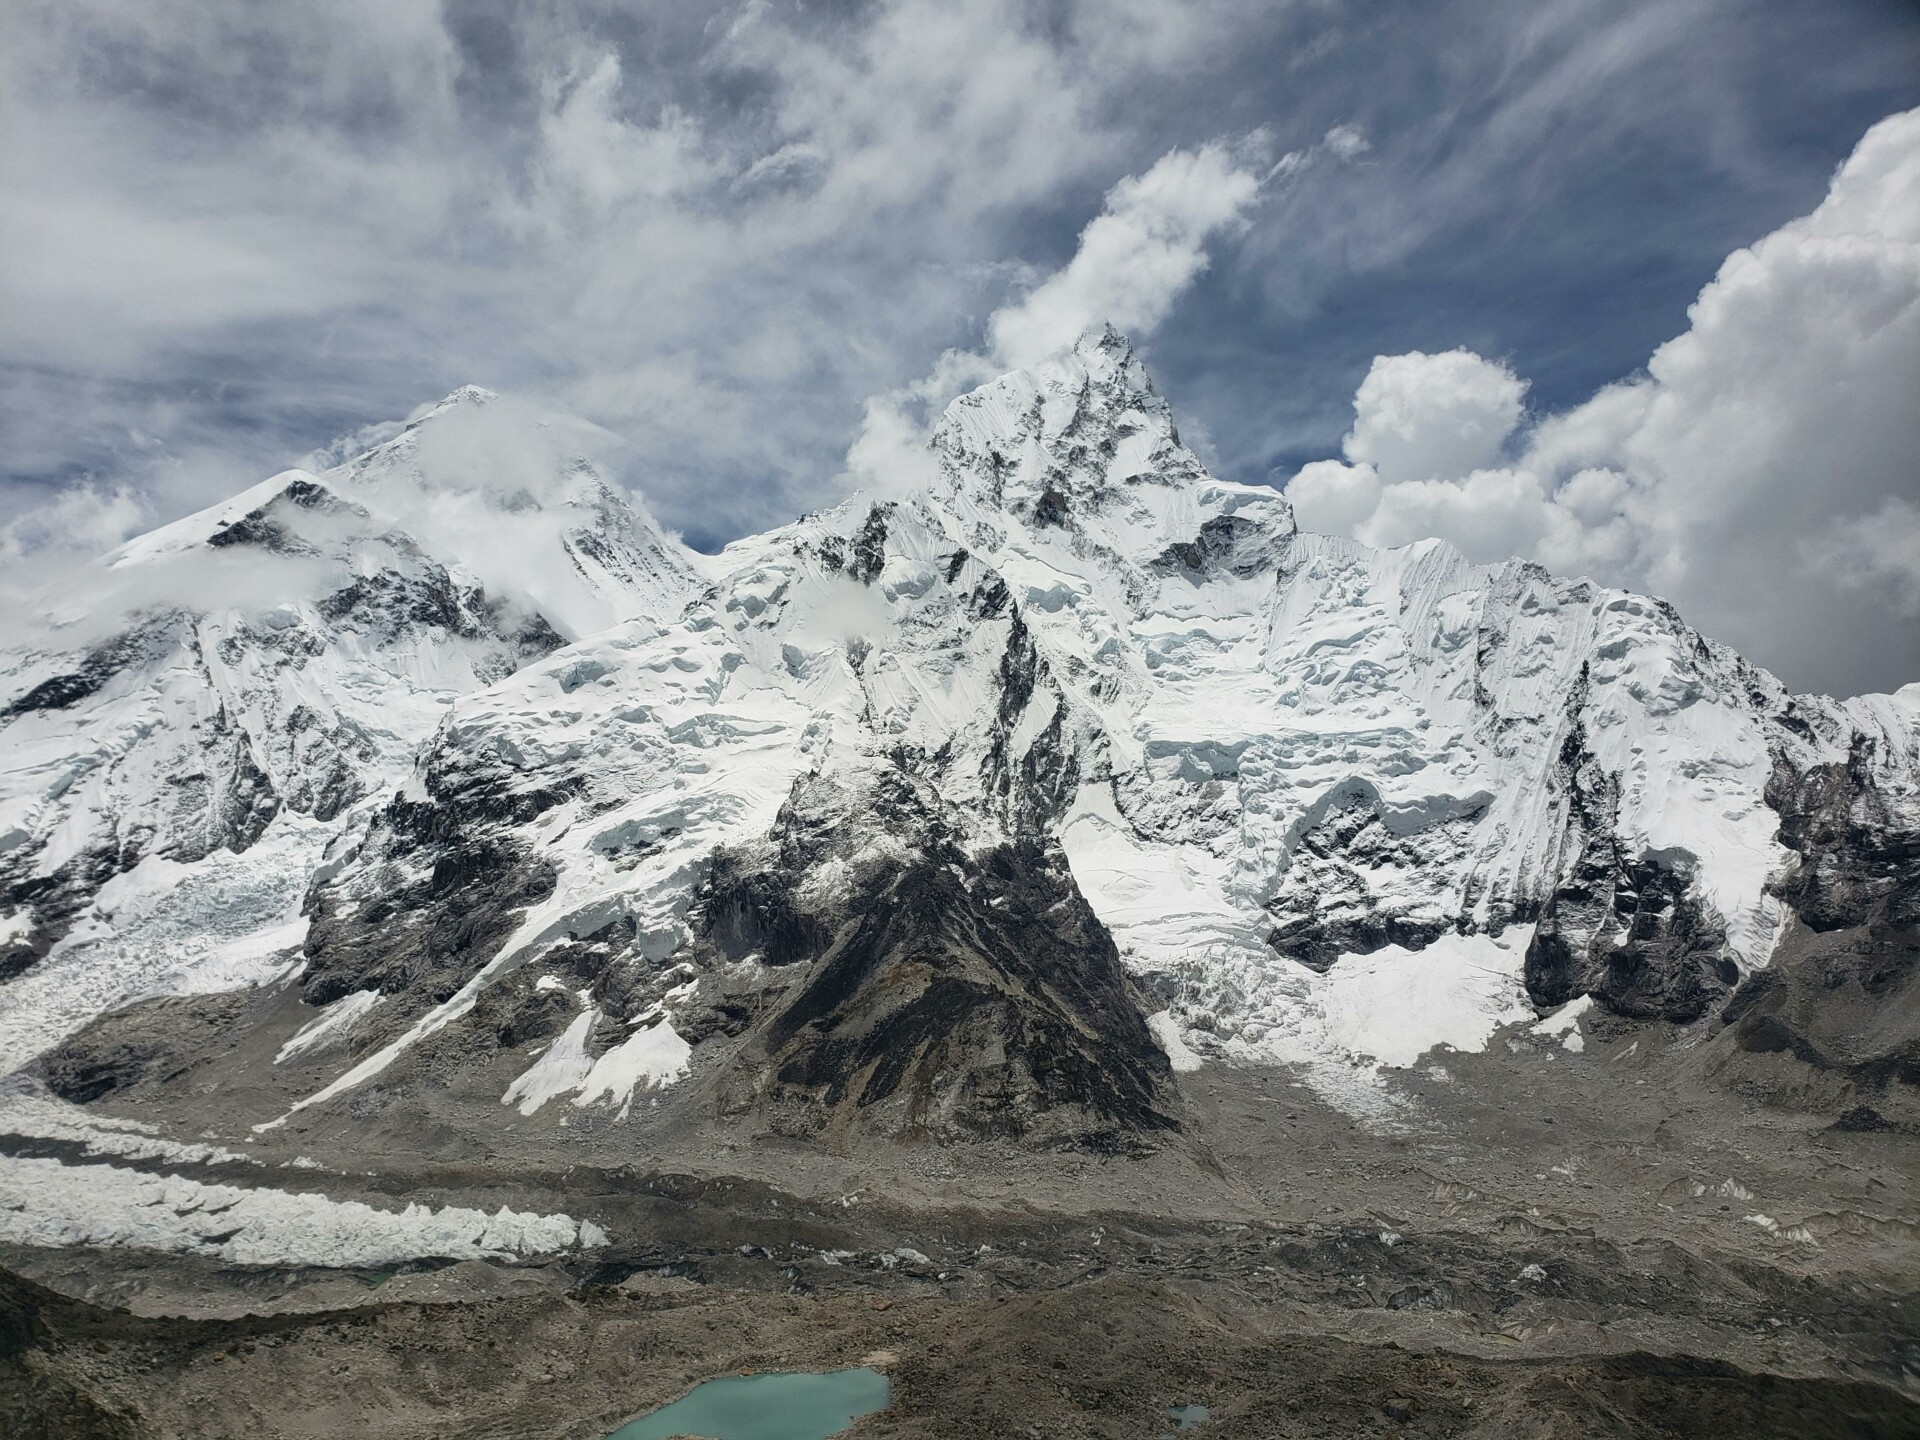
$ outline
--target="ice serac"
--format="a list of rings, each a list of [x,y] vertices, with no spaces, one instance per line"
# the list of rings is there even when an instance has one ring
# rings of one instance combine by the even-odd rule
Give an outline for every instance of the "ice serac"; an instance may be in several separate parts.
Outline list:
[[[87,574],[80,598],[50,597],[45,616],[28,617],[1,661],[0,968],[0,1053],[18,1064],[99,1010],[154,989],[227,989],[281,969],[302,941],[302,897],[328,843],[363,828],[367,812],[407,775],[455,696],[480,690],[563,644],[573,629],[630,614],[672,612],[697,588],[695,562],[617,495],[592,461],[601,438],[586,428],[463,390],[356,460],[322,474],[293,470],[127,544]]]
[[[1111,1150],[1158,1143],[1181,1123],[1173,1064],[1292,1062],[1341,1103],[1376,1104],[1375,1066],[1408,1066],[1439,1045],[1465,1050],[1582,996],[1624,1015],[1694,1023],[1740,990],[1750,1026],[1801,1026],[1816,985],[1767,999],[1763,979],[1785,936],[1913,933],[1920,815],[1920,689],[1844,702],[1794,695],[1655,601],[1515,563],[1476,567],[1438,541],[1384,551],[1298,531],[1282,494],[1209,475],[1124,337],[1098,329],[1061,355],[957,399],[931,436],[937,478],[916,493],[858,497],[695,563],[616,497],[581,451],[608,442],[596,432],[469,392],[341,470],[271,487],[136,553],[254,548],[278,565],[348,565],[354,580],[317,586],[281,630],[315,637],[303,666],[251,639],[233,684],[172,630],[129,629],[88,660],[17,671],[15,715],[87,716],[87,731],[44,730],[46,763],[114,777],[127,762],[92,760],[109,703],[137,705],[128,755],[159,742],[238,756],[177,821],[171,790],[129,787],[119,806],[33,810],[11,885],[54,874],[42,855],[88,855],[95,947],[197,914],[238,882],[222,858],[252,837],[247,874],[291,918],[303,1014],[268,1044],[288,1107],[260,1124],[303,1124],[349,1095],[423,1074],[495,1077],[478,1101],[500,1123],[545,1125],[592,1107],[639,1126],[657,1103],[838,1142],[854,1131],[949,1141],[998,1136]],[[322,808],[324,767],[287,760],[290,726],[259,723],[278,685],[350,735],[416,706],[338,767],[350,796]],[[105,1019],[45,1066],[92,1095],[137,1082],[152,1019]],[[156,719],[158,676],[178,674],[201,728]],[[80,836],[107,822],[140,846],[49,848],[69,813]],[[346,588],[370,634],[352,641],[323,608]],[[257,934],[206,973],[257,979]],[[215,606],[164,621],[198,636]],[[5,1008],[58,954],[0,992]]]

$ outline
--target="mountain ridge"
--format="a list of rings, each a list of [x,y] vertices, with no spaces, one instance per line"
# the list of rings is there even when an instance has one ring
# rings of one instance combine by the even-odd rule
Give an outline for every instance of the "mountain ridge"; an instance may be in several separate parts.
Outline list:
[[[563,589],[486,554],[478,567],[545,625],[532,643],[471,623],[503,670],[443,689],[350,804],[300,811],[287,778],[263,768],[300,844],[266,851],[281,809],[261,820],[230,779],[236,838],[252,864],[281,876],[266,951],[239,962],[187,958],[185,986],[287,977],[318,1036],[291,1067],[317,1081],[257,1125],[282,1125],[370,1084],[429,1038],[518,1051],[534,1061],[514,1103],[569,1093],[629,1115],[637,1095],[699,1094],[804,1136],[861,1124],[941,1139],[1018,1134],[1125,1147],[1170,1121],[1168,1059],[1293,1064],[1322,1092],[1368,1112],[1375,1064],[1405,1065],[1435,1046],[1479,1049],[1500,1029],[1589,995],[1620,1015],[1690,1023],[1712,1014],[1770,960],[1787,929],[1914,924],[1913,838],[1920,828],[1920,689],[1842,702],[1803,696],[1686,627],[1669,605],[1514,563],[1475,567],[1437,541],[1385,552],[1298,531],[1283,495],[1208,476],[1125,338],[1101,328],[1046,364],[998,378],[951,405],[929,441],[940,479],[914,495],[861,496],[701,559],[675,545],[535,421],[532,442],[501,438],[497,397],[465,390],[366,457],[230,501],[201,543],[285,556],[333,495],[371,520],[383,488],[431,490],[435,427],[452,414],[490,417],[437,458],[485,456],[493,522],[587,514],[585,547],[541,518],[571,574],[630,613],[588,634],[561,634],[536,605]],[[53,965],[72,1003],[111,914],[22,953],[0,1007],[9,1048],[62,1044],[85,1003],[35,1012],[34,972]],[[455,627],[387,585],[377,614],[458,639]],[[101,1010],[155,985],[150,969],[100,989]],[[15,930],[41,875],[9,879]],[[872,926],[902,904],[924,919],[919,932]],[[483,584],[461,614],[495,614]]]

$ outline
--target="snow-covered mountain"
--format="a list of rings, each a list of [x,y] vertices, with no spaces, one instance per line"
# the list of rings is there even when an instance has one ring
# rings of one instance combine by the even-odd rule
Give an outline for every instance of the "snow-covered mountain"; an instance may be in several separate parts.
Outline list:
[[[289,1103],[262,1126],[317,1112],[433,1046],[519,1057],[501,1100],[528,1117],[683,1093],[788,1130],[1031,1136],[1123,1147],[1176,1124],[1169,1075],[1210,1060],[1297,1063],[1329,1095],[1359,1094],[1372,1067],[1484,1044],[1497,1029],[1586,995],[1622,1014],[1690,1022],[1712,1012],[1789,931],[1920,921],[1920,688],[1842,702],[1799,695],[1687,627],[1666,604],[1523,565],[1473,566],[1437,541],[1385,552],[1298,531],[1283,496],[1208,476],[1125,340],[1109,330],[953,403],[932,438],[940,479],[920,492],[859,497],[703,560],[683,554],[539,427],[468,391],[371,454],[320,477],[289,476],[126,547],[104,573],[187,568],[208,603],[161,606],[88,648],[10,658],[5,878],[15,977],[0,992],[0,1044],[18,1065],[142,990],[254,983],[297,960],[298,1010],[276,1055]],[[499,470],[453,497],[454,470],[483,461]]]
[[[300,944],[300,902],[326,841],[364,823],[365,810],[405,777],[455,697],[482,689],[582,632],[627,615],[675,610],[696,587],[695,562],[609,487],[592,460],[613,438],[471,388],[434,407],[385,443],[325,475],[289,470],[221,504],[142,536],[102,559],[1,661],[5,755],[0,777],[0,976],[15,977],[0,1005],[0,1052],[18,1060],[91,1014],[155,987],[216,988],[257,978],[275,954]]]

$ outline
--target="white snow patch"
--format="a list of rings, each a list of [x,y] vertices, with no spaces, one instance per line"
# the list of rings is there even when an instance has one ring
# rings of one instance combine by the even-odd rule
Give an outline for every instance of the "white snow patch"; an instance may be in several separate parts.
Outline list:
[[[619,1116],[624,1119],[630,1111],[633,1092],[639,1086],[664,1088],[687,1075],[692,1048],[664,1017],[650,1027],[637,1031],[624,1042],[601,1055],[581,1082],[574,1105],[583,1107],[600,1102],[619,1106]]]
[[[502,1098],[503,1105],[517,1103],[521,1114],[531,1116],[550,1100],[578,1091],[573,1103],[581,1108],[598,1103],[619,1107],[620,1119],[628,1116],[635,1088],[663,1088],[683,1078],[688,1072],[692,1048],[664,1017],[593,1060],[586,1052],[586,1043],[599,1014],[591,1006],[582,1012],[533,1065],[516,1079]]]
[[[304,1026],[279,1049],[274,1061],[276,1065],[343,1039],[360,1020],[384,998],[378,990],[359,990],[344,996],[323,1009],[322,1014]]]
[[[1170,1010],[1163,1010],[1149,1017],[1147,1023],[1156,1040],[1168,1057],[1171,1067],[1177,1073],[1190,1073],[1201,1069],[1204,1062],[1203,1057],[1188,1046],[1182,1035],[1177,1021]]]
[[[1405,1068],[1439,1045],[1464,1053],[1479,1052],[1499,1027],[1531,1017],[1521,979],[1521,966],[1533,927],[1511,927],[1500,937],[1445,934],[1419,952],[1392,945],[1365,956],[1344,955],[1322,979],[1319,994],[1329,1039],[1338,1047],[1382,1066]]]
[[[397,1212],[316,1194],[204,1184],[173,1175],[154,1175],[106,1165],[66,1165],[52,1160],[0,1157],[0,1241],[36,1246],[116,1246],[214,1256],[230,1263],[343,1267],[381,1266],[415,1258],[503,1258],[560,1252],[581,1245],[605,1244],[604,1231],[561,1214],[522,1213],[503,1207],[492,1215],[476,1209],[411,1205]]]
[[[514,1080],[502,1097],[501,1104],[517,1104],[522,1116],[531,1116],[550,1100],[579,1089],[593,1069],[593,1062],[586,1052],[586,1041],[598,1014],[589,1008],[575,1018],[564,1033],[547,1048],[535,1064]]]
[[[1582,995],[1566,1003],[1530,1027],[1531,1033],[1546,1037],[1559,1037],[1564,1048],[1578,1054],[1584,1050],[1584,1038],[1579,1027],[1580,1018],[1590,1012],[1594,1003],[1591,995]]]

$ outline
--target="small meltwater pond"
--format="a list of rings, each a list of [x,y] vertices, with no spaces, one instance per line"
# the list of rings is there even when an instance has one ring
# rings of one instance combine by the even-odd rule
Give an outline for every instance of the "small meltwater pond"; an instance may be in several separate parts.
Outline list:
[[[665,1440],[679,1436],[696,1436],[708,1440],[825,1440],[847,1428],[854,1420],[887,1406],[891,1386],[885,1376],[874,1369],[862,1367],[820,1374],[780,1373],[723,1377],[700,1384],[681,1399],[626,1424],[610,1435],[609,1440]]]

